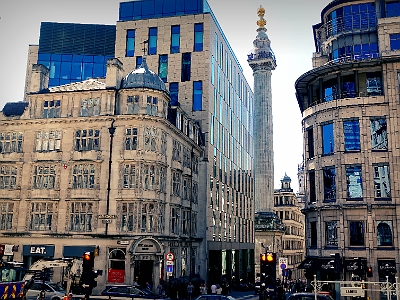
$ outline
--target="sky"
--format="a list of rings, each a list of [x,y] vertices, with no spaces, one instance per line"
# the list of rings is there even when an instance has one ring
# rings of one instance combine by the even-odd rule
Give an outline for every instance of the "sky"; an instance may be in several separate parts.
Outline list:
[[[247,55],[257,34],[257,9],[262,5],[266,11],[265,15],[267,32],[277,61],[277,67],[272,74],[273,121],[274,131],[274,188],[280,188],[281,180],[286,173],[291,179],[294,192],[298,191],[297,169],[302,160],[303,143],[302,134],[301,115],[295,95],[294,83],[298,77],[312,68],[312,55],[315,50],[312,29],[312,25],[319,23],[321,10],[332,0],[244,0],[208,0],[210,5],[242,67],[248,83],[253,87],[253,77],[251,68],[247,65]],[[119,0],[0,0],[0,111],[6,103],[21,101],[23,97],[28,51],[28,46],[39,44],[40,22],[59,22],[115,25],[118,19]]]

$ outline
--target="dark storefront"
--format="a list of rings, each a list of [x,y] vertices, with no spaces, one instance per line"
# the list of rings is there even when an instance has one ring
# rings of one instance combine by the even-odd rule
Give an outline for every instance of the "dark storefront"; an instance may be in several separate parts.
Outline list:
[[[53,245],[23,245],[23,254],[22,252],[24,265],[27,269],[28,268],[35,262],[43,258],[53,258],[54,256],[55,246]]]

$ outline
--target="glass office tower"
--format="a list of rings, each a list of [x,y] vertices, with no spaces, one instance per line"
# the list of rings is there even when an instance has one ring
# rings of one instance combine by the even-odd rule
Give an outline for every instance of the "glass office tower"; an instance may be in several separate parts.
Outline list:
[[[102,61],[112,55],[122,62],[125,75],[140,65],[145,54],[149,69],[156,71],[169,90],[171,97],[171,106],[179,106],[200,124],[205,145],[204,152],[199,168],[199,202],[201,206],[198,219],[197,234],[186,239],[180,239],[168,246],[175,257],[174,277],[197,274],[211,282],[227,281],[237,285],[241,280],[252,282],[254,278],[254,233],[253,218],[254,212],[252,168],[253,162],[253,93],[244,76],[240,65],[207,1],[203,0],[143,0],[120,3],[119,19],[115,26],[91,25],[87,30],[103,30],[101,41],[96,33],[95,51],[88,51],[84,46],[82,52],[76,54],[74,46],[66,54],[62,48],[48,47],[57,41],[59,37],[46,28],[50,26],[63,28],[63,38],[72,42],[80,37],[79,32],[68,31],[64,28],[79,28],[80,24],[51,24],[43,23],[38,47],[31,46],[28,67],[35,63],[41,63],[50,68],[51,83],[62,84],[85,78],[91,71],[93,78],[100,74]],[[116,32],[113,52],[107,45],[114,37],[112,32]],[[194,239],[202,245],[195,249],[191,246]],[[78,66],[77,59],[82,59],[82,65]],[[178,127],[186,128],[185,124],[178,124]],[[66,32],[73,32],[70,37]],[[177,198],[177,205],[182,200]],[[56,66],[60,66],[59,74]]]

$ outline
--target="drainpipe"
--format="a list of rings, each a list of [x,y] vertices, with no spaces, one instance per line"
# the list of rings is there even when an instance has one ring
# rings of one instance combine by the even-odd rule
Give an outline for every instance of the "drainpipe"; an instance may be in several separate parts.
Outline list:
[[[114,127],[115,119],[113,119],[111,125],[108,129],[110,136],[109,155],[108,174],[107,192],[106,207],[106,215],[109,215],[110,200],[111,184],[111,175],[112,157],[113,141],[114,135],[116,128]],[[108,227],[109,223],[106,223],[105,234],[107,237],[108,233]]]

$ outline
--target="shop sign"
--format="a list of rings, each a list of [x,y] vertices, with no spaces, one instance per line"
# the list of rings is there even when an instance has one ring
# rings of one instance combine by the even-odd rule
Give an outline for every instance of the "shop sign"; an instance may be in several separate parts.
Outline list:
[[[397,272],[396,267],[395,261],[393,260],[378,260],[378,264],[379,272],[388,272],[395,273]]]
[[[157,249],[153,241],[147,240],[145,240],[137,245],[136,249],[136,253],[156,253],[157,251]]]
[[[361,287],[341,287],[340,292],[340,296],[351,296],[349,297],[361,296],[363,295],[363,291]]]
[[[118,283],[124,283],[125,271],[126,270],[110,269],[112,268],[108,269],[108,278],[107,282]]]
[[[8,245],[6,244],[4,248],[4,255],[7,256],[12,256],[15,249],[14,245],[10,245],[8,243]]]
[[[26,256],[42,256],[53,257],[54,255],[54,250],[55,246],[43,245],[24,245],[23,248],[23,255]]]

